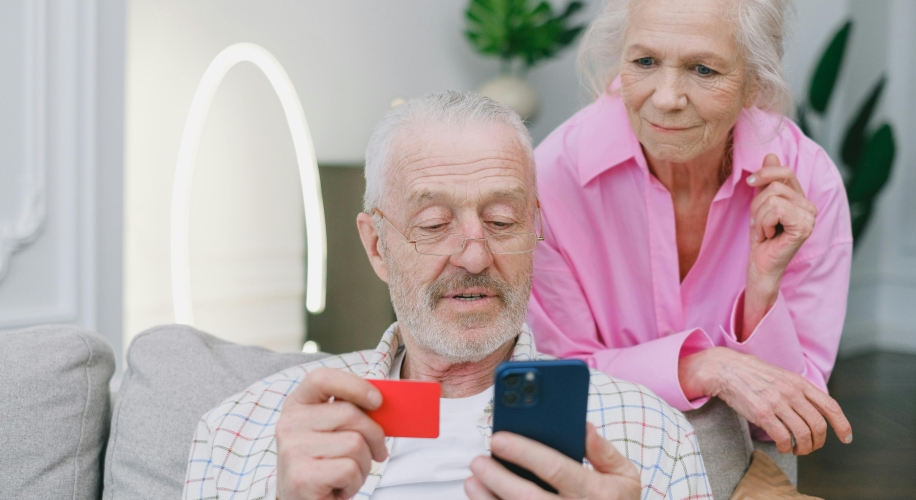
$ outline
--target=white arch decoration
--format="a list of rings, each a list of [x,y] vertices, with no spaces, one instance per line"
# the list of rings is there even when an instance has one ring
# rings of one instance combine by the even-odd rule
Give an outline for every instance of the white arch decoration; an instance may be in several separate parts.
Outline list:
[[[171,213],[171,266],[174,313],[176,323],[193,325],[193,318],[189,264],[189,233],[190,201],[193,173],[204,123],[213,99],[225,75],[236,64],[247,61],[254,64],[265,74],[279,98],[289,126],[297,159],[303,196],[306,226],[307,256],[306,308],[313,313],[321,313],[325,308],[327,262],[326,229],[319,175],[313,144],[301,103],[290,79],[278,61],[265,49],[253,43],[240,43],[229,46],[219,53],[207,68],[193,97],[180,143],[173,186]]]

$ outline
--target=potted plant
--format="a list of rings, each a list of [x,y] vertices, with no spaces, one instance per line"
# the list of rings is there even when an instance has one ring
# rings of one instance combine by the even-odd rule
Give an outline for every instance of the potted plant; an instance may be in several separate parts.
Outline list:
[[[534,89],[523,80],[528,70],[543,60],[553,57],[561,50],[571,44],[586,25],[570,26],[570,19],[584,4],[579,1],[571,1],[561,13],[556,15],[548,1],[524,0],[470,0],[465,15],[467,26],[465,34],[473,49],[481,55],[500,58],[500,76],[484,84],[480,89],[481,93],[511,107],[524,119],[532,119],[538,110],[538,99]]]
[[[878,195],[889,180],[896,151],[896,144],[891,124],[883,123],[873,128],[869,127],[886,82],[886,77],[881,74],[847,127],[843,138],[837,163],[842,169],[851,215],[854,244],[858,244],[871,215]],[[814,71],[807,94],[797,110],[797,122],[804,133],[824,145],[824,137],[819,138],[811,118],[823,119],[840,74],[852,28],[852,22],[848,21],[837,31],[824,51]]]

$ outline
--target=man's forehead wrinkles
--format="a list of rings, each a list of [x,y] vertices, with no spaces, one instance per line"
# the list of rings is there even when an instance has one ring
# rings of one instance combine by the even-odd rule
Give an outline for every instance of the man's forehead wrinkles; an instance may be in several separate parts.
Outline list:
[[[469,166],[488,162],[501,163],[523,164],[524,163],[517,154],[495,154],[486,156],[474,155],[463,155],[459,156],[451,155],[435,156],[427,155],[423,155],[416,158],[404,158],[400,166],[403,169],[412,168],[416,169],[435,168],[443,168]]]

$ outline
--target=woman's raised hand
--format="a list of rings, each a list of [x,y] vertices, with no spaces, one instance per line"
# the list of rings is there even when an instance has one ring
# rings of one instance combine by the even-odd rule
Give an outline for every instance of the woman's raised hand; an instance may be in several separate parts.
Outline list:
[[[816,206],[807,199],[797,178],[792,170],[781,165],[777,155],[769,154],[764,160],[762,168],[747,178],[747,183],[758,189],[750,207],[750,252],[747,271],[747,284],[744,303],[744,319],[740,332],[736,332],[740,341],[749,336],[776,301],[782,277],[789,263],[813,231],[817,212]]]
[[[848,444],[852,441],[852,429],[840,406],[835,400],[799,375],[767,363],[754,356],[737,352],[724,347],[715,347],[687,356],[679,361],[679,375],[685,395],[690,399],[706,396],[719,397],[739,414],[765,431],[775,442],[781,454],[791,452],[797,455],[805,455],[822,447],[826,439],[828,424],[832,427],[841,441]]]

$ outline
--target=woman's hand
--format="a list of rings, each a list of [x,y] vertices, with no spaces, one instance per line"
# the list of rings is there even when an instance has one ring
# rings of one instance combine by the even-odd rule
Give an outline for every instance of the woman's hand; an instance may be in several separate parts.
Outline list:
[[[807,199],[797,178],[792,170],[780,164],[777,155],[769,154],[764,160],[763,167],[746,179],[749,185],[757,188],[757,193],[751,203],[750,252],[747,271],[747,283],[744,300],[743,323],[737,327],[742,330],[736,333],[739,341],[746,340],[776,301],[782,277],[789,263],[813,231],[817,210],[815,205]]]
[[[822,447],[825,441],[828,421],[841,441],[848,444],[852,441],[851,427],[838,403],[832,398],[799,375],[769,364],[754,356],[740,353],[724,347],[715,347],[687,356],[679,361],[679,375],[684,393],[690,400],[703,396],[719,397],[742,416],[765,431],[776,443],[781,454],[791,451],[796,455],[805,455]]]

